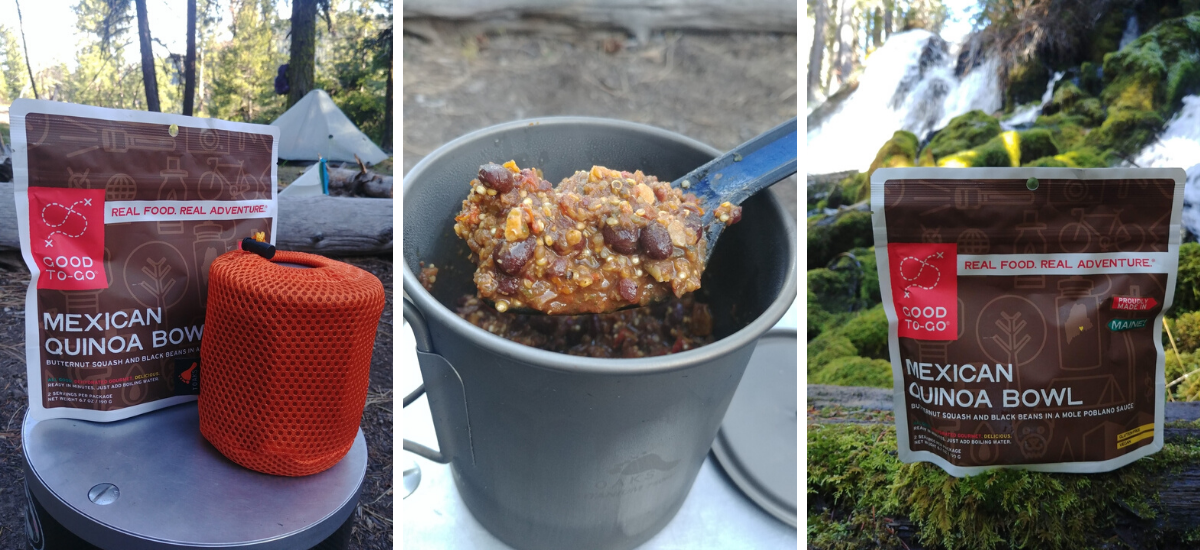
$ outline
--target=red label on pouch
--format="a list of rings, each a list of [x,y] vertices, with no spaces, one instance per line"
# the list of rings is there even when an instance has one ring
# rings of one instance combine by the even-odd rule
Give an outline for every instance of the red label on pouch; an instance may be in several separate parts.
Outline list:
[[[956,340],[958,332],[957,291],[957,264],[955,243],[888,243],[890,277],[893,302],[899,321],[898,337],[922,340]]]
[[[1117,310],[1137,311],[1153,309],[1159,303],[1152,297],[1139,297],[1113,296],[1112,309]]]
[[[104,189],[82,189],[31,187],[28,189],[30,241],[33,258],[42,272],[37,283],[37,289],[68,290],[104,289],[108,287],[103,261],[104,245]]]

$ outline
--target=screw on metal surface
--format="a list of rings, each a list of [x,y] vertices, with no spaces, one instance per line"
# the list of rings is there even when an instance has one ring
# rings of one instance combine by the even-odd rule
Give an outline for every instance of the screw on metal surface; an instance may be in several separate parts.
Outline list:
[[[120,494],[118,487],[110,483],[101,483],[92,487],[88,493],[89,500],[98,505],[107,505],[113,503],[119,498]]]
[[[1038,189],[1039,185],[1039,181],[1034,177],[1032,177],[1027,180],[1026,185],[1028,189],[1032,191]]]

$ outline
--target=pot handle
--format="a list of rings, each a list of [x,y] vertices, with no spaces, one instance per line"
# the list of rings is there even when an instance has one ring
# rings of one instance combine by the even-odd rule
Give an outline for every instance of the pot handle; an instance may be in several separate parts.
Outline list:
[[[435,450],[404,438],[403,449],[427,459],[442,464],[447,464],[461,451],[465,450],[470,454],[473,464],[474,460],[465,390],[461,377],[449,362],[434,350],[428,327],[421,313],[409,299],[404,298],[403,315],[413,331],[417,346],[417,355],[424,383],[403,399],[403,408],[408,406],[426,392],[427,384],[432,391],[429,401],[440,450]],[[465,434],[465,449],[457,449],[456,440],[459,434]],[[445,397],[462,396],[461,401],[444,402]]]

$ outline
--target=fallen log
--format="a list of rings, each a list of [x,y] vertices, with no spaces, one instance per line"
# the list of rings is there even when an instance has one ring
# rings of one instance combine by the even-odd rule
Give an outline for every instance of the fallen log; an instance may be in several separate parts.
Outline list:
[[[393,232],[393,199],[332,197],[331,196],[280,197],[276,244],[281,249],[329,255],[370,255],[387,253],[392,250]],[[17,229],[14,195],[14,183],[0,181],[0,252],[20,250]]]
[[[1009,548],[1008,540],[1063,535],[1056,543],[1086,538],[1090,548],[1186,548],[1200,527],[1200,423],[1200,402],[1167,402],[1165,409],[1167,425],[1164,434],[1166,449],[1111,473],[1084,475],[1008,471],[996,476],[988,474],[955,480],[934,466],[902,467],[895,458],[893,393],[891,389],[811,385],[807,387],[808,430],[808,490],[809,542],[852,548],[946,548],[938,541],[955,540],[958,548]],[[1086,514],[1090,521],[1074,532],[1059,528]],[[877,510],[882,494],[900,504],[897,509]],[[953,517],[953,521],[938,524],[937,517]],[[975,495],[963,496],[976,491],[985,496],[980,502]],[[1019,520],[1015,516],[1032,514]]]
[[[391,252],[393,244],[393,199],[320,196],[280,197],[279,202],[279,222],[277,228],[276,245],[279,249],[307,252],[325,255],[370,255]]]

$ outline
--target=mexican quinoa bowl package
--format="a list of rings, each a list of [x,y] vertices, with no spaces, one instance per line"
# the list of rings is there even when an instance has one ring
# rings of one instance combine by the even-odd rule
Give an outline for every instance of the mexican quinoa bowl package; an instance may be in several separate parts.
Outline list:
[[[882,298],[889,325],[899,459],[905,462],[931,461],[957,477],[1003,466],[1043,471],[1084,473],[1110,471],[1163,448],[1164,386],[1163,313],[1171,304],[1176,282],[1185,174],[1180,169],[1099,169],[1031,168],[975,169],[878,169],[871,178],[871,207]]]
[[[108,109],[47,101],[17,100],[11,110],[16,215],[22,253],[31,273],[25,308],[25,343],[31,417],[114,421],[197,398],[200,379],[199,350],[206,314],[209,265],[246,237],[274,243],[276,219],[276,157],[278,130],[272,127],[147,112]]]

